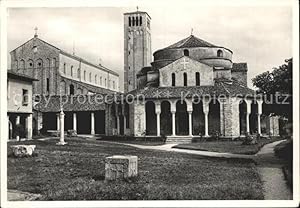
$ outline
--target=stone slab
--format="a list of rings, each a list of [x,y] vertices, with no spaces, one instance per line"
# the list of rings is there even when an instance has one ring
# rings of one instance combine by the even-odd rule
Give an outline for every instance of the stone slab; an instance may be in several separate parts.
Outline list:
[[[36,145],[12,145],[11,147],[12,153],[13,151],[14,156],[19,157],[32,156],[33,153],[36,147]]]
[[[105,164],[105,180],[113,180],[124,179],[137,176],[138,172],[138,158],[137,156],[123,155],[113,155],[115,156],[106,157]]]

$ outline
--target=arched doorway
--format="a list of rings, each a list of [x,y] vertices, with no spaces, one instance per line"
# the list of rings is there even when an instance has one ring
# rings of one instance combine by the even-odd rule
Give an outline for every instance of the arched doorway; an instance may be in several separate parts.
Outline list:
[[[179,100],[176,104],[176,112],[175,116],[176,120],[176,134],[179,135],[188,135],[188,130],[189,130],[188,126],[189,122],[188,120],[187,105],[185,101]]]
[[[203,110],[203,105],[202,101],[200,101],[196,100],[193,104],[192,122],[193,124],[193,135],[204,135],[205,133],[205,120]]]
[[[172,133],[172,115],[170,110],[171,106],[169,102],[167,101],[163,101],[161,104],[160,124],[161,131],[160,129],[160,131],[162,135],[171,135]]]
[[[74,85],[72,84],[70,84],[70,95],[74,95]]]
[[[217,99],[213,99],[209,104],[208,124],[208,130],[209,135],[220,134],[220,104],[218,100]]]
[[[250,134],[256,134],[258,129],[257,128],[257,117],[258,109],[258,105],[256,101],[254,101],[253,103],[252,101],[251,108],[251,113],[249,118],[250,128]]]
[[[246,121],[247,105],[245,101],[243,100],[242,100],[239,105],[239,113],[240,129],[240,135],[245,135],[247,131],[246,122]]]
[[[156,123],[157,125],[155,109],[155,105],[153,101],[147,101],[146,104],[145,108],[146,116],[146,135],[156,135],[157,133],[157,128]]]

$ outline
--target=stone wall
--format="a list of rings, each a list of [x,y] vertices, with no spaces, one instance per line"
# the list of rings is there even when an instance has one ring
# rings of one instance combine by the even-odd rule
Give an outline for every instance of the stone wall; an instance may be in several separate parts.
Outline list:
[[[31,76],[39,80],[39,81],[33,83],[33,94],[55,94],[57,91],[57,86],[56,82],[58,73],[57,74],[57,69],[59,61],[59,49],[52,46],[37,38],[33,38],[14,50],[10,53],[11,57],[11,69],[18,72]],[[47,79],[49,79],[49,91],[47,91]]]
[[[134,136],[141,136],[145,133],[146,127],[145,109],[145,105],[144,101],[136,101],[133,107],[134,109],[133,116],[134,114],[134,119],[133,132]]]
[[[160,73],[159,77],[160,81],[159,84],[161,87],[172,86],[172,78],[171,73],[175,73],[176,77],[176,81],[175,86],[184,86],[184,81],[183,74],[187,72],[187,86],[196,86],[196,82],[195,73],[198,72],[200,73],[200,86],[214,85],[213,78],[214,74],[213,73],[213,68],[209,66],[194,60],[188,57],[182,57],[174,62],[160,69],[159,73]],[[184,61],[189,63],[186,63],[185,70],[183,64]]]
[[[246,86],[247,86],[247,71],[232,71],[231,74],[232,78],[236,79],[238,81]]]

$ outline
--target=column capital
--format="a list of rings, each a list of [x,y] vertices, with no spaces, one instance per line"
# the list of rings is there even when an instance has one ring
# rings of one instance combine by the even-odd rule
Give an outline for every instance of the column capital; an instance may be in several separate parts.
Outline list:
[[[161,112],[161,102],[159,100],[155,100],[157,101],[154,101],[155,107],[155,112],[156,114],[160,114]]]
[[[262,113],[262,107],[263,101],[261,100],[257,100],[258,108],[258,115],[261,115]]]
[[[170,103],[170,109],[171,113],[176,113],[176,104],[177,100],[171,100]]]
[[[204,114],[208,114],[209,112],[209,103],[207,102],[203,102],[203,112]]]

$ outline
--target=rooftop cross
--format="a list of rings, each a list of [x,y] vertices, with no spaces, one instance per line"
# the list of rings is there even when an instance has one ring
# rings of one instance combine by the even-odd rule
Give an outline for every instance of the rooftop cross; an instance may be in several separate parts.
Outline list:
[[[180,63],[183,64],[184,69],[186,69],[186,64],[190,63],[189,62],[188,63],[184,57],[183,62]]]
[[[38,32],[38,27],[35,27],[34,30],[35,30],[35,34],[34,37],[38,37],[37,30]]]

